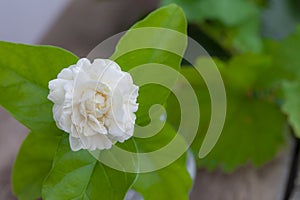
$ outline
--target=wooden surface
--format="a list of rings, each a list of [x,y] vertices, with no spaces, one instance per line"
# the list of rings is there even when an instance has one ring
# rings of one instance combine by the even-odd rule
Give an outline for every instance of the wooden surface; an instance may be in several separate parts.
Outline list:
[[[127,29],[136,21],[142,17],[146,13],[154,9],[158,1],[140,0],[124,0],[102,1],[96,2],[92,0],[78,0],[71,4],[64,13],[50,29],[48,33],[41,42],[43,44],[50,44],[60,46],[70,50],[80,56],[84,56],[100,42],[110,36],[119,32]],[[250,165],[244,167],[231,174],[224,174],[219,171],[210,173],[203,170],[199,170],[191,196],[191,200],[282,200],[285,187],[291,154],[288,147],[287,150],[283,151],[271,162],[259,169],[256,169]],[[18,149],[28,130],[18,123],[4,111],[0,109],[0,200],[9,200],[14,199],[11,194],[10,187],[10,171]],[[295,190],[293,200],[300,200],[300,178],[298,179],[299,190]]]
[[[199,170],[197,176],[194,189],[191,196],[192,200],[255,200],[282,200],[284,192],[288,173],[289,161],[290,161],[289,156],[290,152],[282,152],[273,161],[258,169],[257,169],[250,165],[241,168],[231,174],[225,174],[219,171],[210,173],[204,170]]]

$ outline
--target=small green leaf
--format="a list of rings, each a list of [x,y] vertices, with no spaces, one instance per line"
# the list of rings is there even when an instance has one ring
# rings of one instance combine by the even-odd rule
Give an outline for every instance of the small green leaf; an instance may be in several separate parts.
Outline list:
[[[52,113],[52,103],[46,98],[49,92],[48,87],[48,82],[52,79],[56,78],[57,74],[64,68],[76,63],[78,58],[72,54],[64,50],[55,47],[45,46],[34,46],[17,44],[5,42],[0,42],[0,104],[18,120],[30,129],[41,133],[45,131],[53,130],[57,130]]]
[[[174,199],[187,200],[189,196],[189,192],[192,186],[192,180],[187,170],[186,163],[186,153],[174,162],[168,166],[162,169],[157,170],[152,172],[139,174],[137,181],[133,184],[133,189],[142,194],[144,200],[157,200]],[[164,128],[159,133],[154,136],[150,138],[144,139],[137,139],[135,140],[137,144],[139,151],[144,152],[152,152],[161,148],[169,143],[173,139],[176,134],[176,132],[170,125],[166,124]]]
[[[47,175],[51,169],[53,158],[57,148],[60,140],[59,136],[54,136],[50,134],[40,134],[31,132],[27,137],[23,143],[20,150],[18,155],[13,169],[13,173],[12,177],[14,194],[21,200],[28,200],[37,199],[41,197],[41,193],[42,185],[44,179]]]
[[[68,134],[64,134],[60,143],[54,159],[54,163],[49,175],[46,179],[43,186],[43,199],[47,200],[68,199],[99,199],[116,200],[123,199],[128,190],[131,186],[137,175],[123,172],[112,169],[104,165],[97,160],[86,150],[81,150],[77,152],[71,151],[69,144]]]
[[[133,77],[135,84],[142,85],[144,81],[152,78],[152,84],[148,84],[141,87],[139,91],[139,96],[138,100],[139,104],[139,109],[137,113],[137,124],[146,124],[149,122],[148,109],[154,104],[163,104],[170,93],[170,91],[162,86],[160,81],[164,82],[166,81],[172,85],[176,82],[177,76],[169,76],[160,69],[160,66],[164,65],[164,66],[172,69],[179,70],[182,58],[186,47],[187,39],[186,35],[187,25],[184,14],[178,6],[174,5],[169,5],[153,12],[144,19],[133,26],[121,39],[118,44],[115,52],[111,58],[117,62],[125,71],[129,71]],[[140,66],[145,67],[139,71],[136,70]],[[147,71],[145,66],[142,65],[146,65],[149,67]]]
[[[299,111],[300,106],[300,102],[299,98],[300,94],[300,83],[298,82],[290,83],[292,82],[285,82],[283,85],[284,98],[284,102],[282,106],[282,110],[287,114],[289,122],[293,128],[297,137],[300,137],[300,109]]]

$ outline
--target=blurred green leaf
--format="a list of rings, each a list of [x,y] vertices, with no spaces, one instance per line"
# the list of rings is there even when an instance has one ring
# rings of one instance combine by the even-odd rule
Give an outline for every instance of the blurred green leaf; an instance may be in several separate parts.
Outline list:
[[[133,186],[133,189],[142,194],[144,200],[157,200],[174,199],[189,200],[189,192],[192,186],[192,180],[187,170],[186,163],[186,153],[176,161],[164,168],[159,170],[147,173],[140,173],[136,181]],[[166,124],[162,131],[154,136],[150,138],[144,139],[137,139],[135,140],[137,144],[139,151],[144,152],[152,152],[168,144],[173,138],[176,134],[176,132],[170,125]]]
[[[269,1],[270,0],[253,0],[252,1],[256,3],[254,4],[260,5],[258,6],[264,7],[268,5]]]
[[[218,142],[210,154],[202,160],[198,160],[198,164],[212,170],[219,166],[226,172],[230,172],[242,165],[251,162],[256,166],[260,166],[270,160],[276,155],[277,151],[284,141],[283,130],[285,119],[277,106],[269,102],[262,101],[238,94],[227,92],[228,100],[228,109],[227,116],[224,128],[220,138]],[[198,144],[196,140],[194,144]]]
[[[196,24],[189,24],[188,27],[188,36],[199,43],[211,56],[218,57],[224,59],[229,59],[231,56],[231,52],[230,52],[217,41],[212,38],[210,34],[209,34],[204,31],[202,31],[200,27]],[[187,64],[189,63],[183,63],[183,65]]]
[[[296,135],[299,136],[299,124],[298,126],[299,117],[297,112],[298,104],[297,96],[299,91],[298,85],[300,76],[300,64],[299,60],[300,44],[300,26],[298,26],[293,34],[289,36],[278,42],[272,41],[266,41],[266,51],[272,56],[273,60],[271,70],[269,70],[264,79],[281,90],[280,90],[283,94],[279,93],[279,103],[282,107],[282,110],[287,114],[290,125],[294,128]]]
[[[299,111],[300,105],[300,97],[299,99],[300,93],[300,83],[298,82],[292,82],[294,83],[289,82],[285,82],[283,85],[284,98],[284,102],[282,106],[282,110],[288,115],[288,119],[291,126],[292,126],[297,137],[300,137],[300,109]]]
[[[134,181],[136,177],[136,174],[132,174],[115,170],[104,165],[96,159],[86,150],[81,150],[77,152],[72,151],[69,146],[69,139],[68,134],[64,134],[60,143],[54,159],[53,166],[43,185],[43,198],[48,200],[67,199],[107,199],[111,200],[116,199],[116,200],[123,199]]]
[[[123,70],[128,71],[145,64],[157,65],[158,63],[176,70],[180,69],[181,60],[185,50],[187,41],[186,33],[187,29],[187,23],[183,12],[177,5],[169,5],[153,12],[144,19],[136,24],[122,37],[117,46],[116,51],[111,58],[115,60],[122,68]],[[138,100],[139,104],[139,109],[137,112],[137,124],[146,125],[149,121],[148,111],[153,104],[163,104],[166,100],[169,94],[169,90],[158,84],[149,84],[141,87],[139,91],[139,96]],[[169,77],[160,70],[153,69],[152,73],[140,73],[133,77],[135,84],[139,83],[138,79],[142,82],[149,79],[149,77],[157,77],[165,80],[169,79],[168,82],[176,82],[176,77]],[[180,55],[177,55],[169,51],[174,50]]]
[[[27,137],[23,143],[20,150],[14,165],[12,178],[14,194],[21,200],[28,200],[37,199],[41,197],[41,193],[42,185],[44,179],[48,174],[51,169],[53,158],[58,146],[60,139],[59,135],[55,137],[49,133],[50,134],[40,134],[31,132]]]
[[[42,133],[45,131],[49,133],[50,129],[57,131],[56,125],[53,119],[52,110],[52,103],[46,98],[49,92],[48,87],[48,83],[50,80],[55,78],[62,68],[67,67],[76,62],[78,58],[76,56],[65,50],[54,47],[46,46],[34,46],[17,44],[5,42],[0,42],[0,104],[18,120],[30,129]]]
[[[182,7],[186,14],[188,20],[190,21],[197,22],[201,21],[205,19],[214,19],[220,21],[226,25],[231,26],[238,25],[247,20],[257,12],[257,8],[254,3],[250,1],[238,0],[190,0],[186,1],[180,0],[165,0],[162,2],[165,6],[166,4],[175,3]]]
[[[267,82],[270,79],[264,79],[268,75],[267,73],[271,70],[272,60],[272,56],[261,54],[257,54],[247,53],[232,57],[229,61],[223,64],[222,73],[224,81],[228,85],[230,90],[234,89],[238,90],[242,92],[250,92],[254,90],[264,89],[272,83]],[[199,64],[201,65],[201,60],[199,60]]]
[[[224,171],[229,172],[246,163],[251,161],[255,166],[260,166],[273,158],[279,148],[284,142],[283,130],[285,118],[275,103],[275,97],[273,93],[261,87],[261,78],[266,74],[270,61],[268,56],[250,54],[246,54],[231,59],[227,63],[216,59],[216,62],[224,79],[227,93],[227,113],[226,120],[223,131],[219,140],[211,152],[203,159],[197,159],[198,166],[212,170],[221,167]],[[184,67],[181,72],[189,81],[192,85],[197,95],[200,107],[201,115],[200,127],[196,138],[193,143],[192,148],[197,156],[210,121],[210,97],[207,89],[201,77],[195,69],[191,67]],[[176,117],[179,111],[177,107],[179,106],[174,97],[168,99],[167,107],[169,116],[168,121],[176,126],[180,119]],[[202,58],[197,61],[197,65],[205,64],[205,58]],[[180,86],[184,89],[184,85]]]
[[[238,26],[232,34],[232,45],[234,49],[243,53],[246,52],[252,52],[256,53],[261,52],[261,51],[263,47],[260,31],[261,24],[259,19],[259,15],[257,14],[250,19],[244,23]]]
[[[260,3],[256,3],[251,1],[237,0],[191,0],[187,1],[177,0],[164,0],[162,3],[163,5],[171,3],[175,3],[182,7],[186,14],[187,18],[190,23],[197,23],[200,27],[200,29],[215,40],[225,49],[226,49],[233,54],[247,52],[260,52],[262,49],[262,43],[260,33]]]

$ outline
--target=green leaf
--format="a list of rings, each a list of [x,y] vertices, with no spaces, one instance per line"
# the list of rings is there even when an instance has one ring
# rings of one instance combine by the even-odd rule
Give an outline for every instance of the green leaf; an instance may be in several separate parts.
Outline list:
[[[283,131],[285,119],[277,106],[270,102],[255,99],[244,95],[227,92],[228,98],[228,109],[227,116],[224,128],[220,138],[218,142],[210,154],[202,160],[198,160],[199,166],[204,166],[209,169],[214,169],[219,165],[225,172],[230,172],[242,165],[250,161],[256,166],[260,166],[273,158],[284,141]],[[200,141],[199,140],[194,142],[196,143]]]
[[[21,200],[28,200],[37,199],[41,197],[41,193],[42,185],[44,179],[47,175],[51,169],[53,158],[60,140],[60,137],[49,134],[39,134],[32,131],[27,137],[23,143],[20,150],[18,155],[13,169],[13,173],[12,177],[14,194]]]
[[[139,104],[139,109],[137,113],[137,124],[146,124],[149,122],[148,109],[154,104],[163,104],[166,100],[169,94],[169,90],[160,85],[160,81],[171,83],[168,85],[173,85],[178,77],[174,76],[168,76],[160,69],[161,65],[165,66],[172,69],[179,70],[182,58],[186,47],[187,39],[186,35],[187,23],[183,12],[177,5],[169,5],[153,12],[144,19],[133,26],[121,39],[118,44],[115,52],[111,58],[117,62],[125,71],[129,71],[133,77],[134,83],[140,86],[146,80],[152,79],[152,84],[148,84],[141,87],[139,91],[139,96],[138,100]],[[144,69],[138,68],[140,65]],[[144,66],[145,63],[148,67]]]
[[[116,200],[123,199],[128,190],[131,186],[137,175],[123,172],[112,169],[104,165],[97,160],[86,150],[81,150],[77,152],[71,151],[69,144],[68,134],[64,134],[58,148],[58,150],[55,156],[53,166],[43,185],[43,199],[47,200],[66,199],[107,199],[111,200],[116,199]]]
[[[300,110],[299,112],[300,104],[299,96],[300,94],[300,83],[298,82],[285,82],[283,85],[284,98],[284,102],[282,106],[282,110],[287,114],[288,118],[290,124],[293,128],[297,137],[300,137]]]
[[[217,63],[225,82],[227,97],[227,115],[223,131],[217,143],[211,152],[203,159],[198,159],[197,163],[199,167],[204,167],[211,170],[215,169],[219,167],[226,172],[230,172],[242,165],[251,162],[256,166],[260,166],[273,158],[276,154],[279,148],[284,142],[284,136],[283,131],[285,119],[279,108],[275,103],[275,97],[273,93],[265,88],[261,88],[261,76],[266,75],[265,71],[270,68],[264,64],[268,65],[269,61],[269,57],[257,56],[250,54],[249,54],[230,59],[227,63],[218,60]],[[211,111],[210,108],[210,97],[207,89],[201,77],[195,69],[191,67],[182,68],[182,73],[189,81],[192,85],[197,95],[200,107],[201,115],[201,120],[197,136],[193,143],[192,148],[197,156],[210,122]],[[175,126],[177,126],[179,118],[173,117],[178,115],[178,103],[173,97],[168,99],[167,107],[170,118],[168,120]],[[202,58],[197,61],[197,65],[205,64],[205,58]],[[180,85],[183,89],[185,85]]]
[[[152,172],[139,174],[137,181],[133,184],[133,189],[142,194],[144,200],[154,200],[177,199],[189,199],[189,192],[192,186],[192,180],[187,170],[186,163],[186,153],[174,162],[168,166],[162,169]],[[135,140],[137,144],[139,151],[144,152],[151,152],[157,150],[166,145],[170,142],[176,134],[176,132],[170,125],[166,124],[164,128],[160,132],[154,136],[150,138],[144,139],[137,139]]]
[[[64,50],[55,47],[45,46],[33,46],[4,42],[0,42],[0,104],[18,120],[30,129],[39,132],[53,130],[57,130],[52,113],[52,103],[46,98],[49,92],[48,87],[48,82],[52,79],[56,78],[57,74],[64,68],[76,63],[78,58],[72,54]]]

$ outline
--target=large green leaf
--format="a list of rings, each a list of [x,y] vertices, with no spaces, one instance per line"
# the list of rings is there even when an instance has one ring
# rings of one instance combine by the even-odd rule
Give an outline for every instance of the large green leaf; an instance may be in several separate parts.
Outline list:
[[[72,64],[76,63],[78,58],[72,54],[64,50],[55,47],[45,46],[33,46],[4,42],[0,42],[0,104],[8,111],[19,121],[32,130],[39,132],[53,130],[57,130],[52,113],[52,103],[46,99],[49,91],[47,85],[50,80],[55,78],[62,68],[67,67]]]
[[[284,100],[284,102],[282,106],[283,111],[288,115],[288,118],[289,122],[293,128],[297,137],[300,137],[300,110],[299,112],[300,104],[300,97],[299,99],[300,93],[300,84],[299,82],[295,82],[291,83],[292,82],[287,82],[283,84]]]
[[[13,181],[13,189],[16,196],[21,200],[28,200],[37,199],[41,197],[42,184],[45,178],[51,169],[53,158],[58,146],[60,140],[59,136],[54,136],[50,134],[42,134],[31,132],[27,137],[23,143],[20,150],[14,166],[12,179]]]
[[[219,140],[211,152],[205,158],[197,160],[198,166],[213,169],[220,167],[227,172],[231,171],[248,162],[252,162],[255,166],[260,166],[273,158],[279,147],[283,144],[284,140],[283,130],[285,119],[279,108],[275,103],[275,98],[273,93],[261,87],[261,81],[267,85],[260,77],[267,74],[268,66],[263,65],[270,65],[269,58],[258,55],[247,54],[232,59],[227,63],[219,61],[217,63],[223,76],[226,88],[227,96],[227,113],[225,125]],[[189,81],[192,85],[198,97],[201,114],[201,118],[199,130],[196,138],[192,146],[197,156],[210,121],[211,110],[210,109],[210,97],[206,87],[201,77],[194,68],[190,67],[182,69],[182,73]],[[179,111],[178,104],[174,98],[169,98],[167,105],[170,118],[168,120],[176,126],[179,119],[175,117]],[[197,60],[197,65],[201,66],[206,63],[204,58]]]
[[[171,86],[175,83],[177,76],[170,76],[165,71],[160,70],[160,66],[163,65],[172,69],[179,70],[181,62],[186,46],[187,40],[186,36],[187,24],[184,14],[178,6],[174,5],[169,5],[153,12],[144,19],[133,26],[121,39],[118,44],[115,52],[111,58],[115,60],[120,65],[123,70],[130,72],[133,77],[135,84],[139,85],[143,84],[144,81],[152,79],[152,84],[148,84],[141,87],[139,91],[139,96],[138,100],[139,104],[139,109],[137,113],[137,124],[145,124],[149,122],[148,109],[154,104],[163,104],[166,100],[169,94],[169,90],[160,85],[161,82],[169,82]],[[149,65],[148,66],[147,70],[145,65],[143,69],[138,69],[139,66],[143,66],[145,64]]]
[[[76,152],[71,151],[69,144],[68,134],[64,134],[59,145],[58,150],[55,156],[53,166],[43,185],[43,198],[46,200],[69,199],[107,199],[111,200],[116,199],[116,200],[123,199],[126,193],[131,186],[137,175],[123,172],[112,169],[102,164],[87,151],[83,150]]]
[[[187,170],[186,163],[186,153],[174,162],[168,166],[164,168],[152,172],[139,174],[138,178],[133,187],[135,190],[141,194],[145,200],[154,200],[177,199],[182,199],[180,200],[188,199],[189,192],[191,189],[192,184],[192,180]],[[169,143],[173,139],[176,134],[176,132],[170,125],[166,124],[164,128],[160,132],[154,136],[150,138],[144,139],[137,139],[135,140],[137,144],[138,148],[141,152],[152,152],[161,148]]]
[[[260,166],[273,158],[276,154],[278,149],[283,143],[284,139],[283,130],[285,119],[284,117],[276,105],[266,101],[262,101],[238,94],[227,92],[228,100],[228,109],[227,116],[224,128],[220,138],[218,142],[210,154],[202,160],[198,160],[199,166],[204,166],[210,169],[215,169],[218,165],[225,171],[231,171],[243,164],[251,162],[256,166]],[[195,140],[195,144],[200,141]]]

